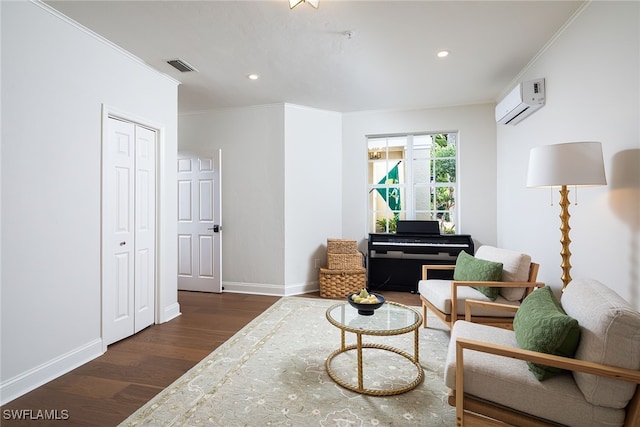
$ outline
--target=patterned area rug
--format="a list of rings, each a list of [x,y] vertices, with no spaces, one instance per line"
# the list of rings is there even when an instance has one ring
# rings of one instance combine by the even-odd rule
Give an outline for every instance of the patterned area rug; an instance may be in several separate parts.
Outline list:
[[[391,426],[455,426],[455,410],[447,404],[447,390],[443,383],[443,368],[449,337],[448,330],[435,318],[429,318],[429,329],[420,328],[420,342],[419,355],[425,378],[414,390],[398,395],[385,397],[361,395],[343,388],[335,383],[326,372],[325,363],[327,356],[340,347],[340,331],[329,323],[325,316],[326,308],[340,301],[293,297],[287,297],[280,300],[123,422],[121,426],[184,426],[207,425],[231,427],[240,426],[319,426],[324,427]],[[416,368],[407,360],[392,353],[377,349],[365,349],[363,354],[365,385],[377,388],[394,387],[410,382],[415,378]],[[355,350],[334,358],[332,370],[357,385]],[[391,345],[413,354],[413,333],[395,337],[363,337],[363,341]],[[355,335],[347,332],[347,344],[355,344]]]

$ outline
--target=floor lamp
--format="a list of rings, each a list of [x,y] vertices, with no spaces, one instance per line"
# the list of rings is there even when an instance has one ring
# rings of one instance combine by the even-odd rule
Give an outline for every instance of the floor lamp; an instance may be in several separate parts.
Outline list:
[[[589,186],[606,185],[601,142],[574,142],[567,143],[542,146],[531,149],[528,168],[527,187],[560,187],[561,225],[561,241],[562,272],[563,291],[571,280],[570,272],[571,266],[570,259],[571,253],[569,247],[571,241],[569,237],[569,193],[568,186]]]

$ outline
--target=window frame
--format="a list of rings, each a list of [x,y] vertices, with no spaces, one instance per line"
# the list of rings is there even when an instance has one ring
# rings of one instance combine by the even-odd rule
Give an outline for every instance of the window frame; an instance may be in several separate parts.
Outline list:
[[[367,153],[367,229],[369,233],[395,232],[395,221],[389,222],[391,218],[414,220],[419,216],[429,215],[440,222],[441,233],[446,233],[442,220],[437,216],[449,213],[455,234],[459,232],[459,209],[460,203],[459,180],[459,131],[429,132],[424,131],[407,133],[366,135]],[[416,146],[415,138],[427,136],[431,137],[433,145],[435,135],[447,135],[448,144],[452,137],[452,143],[455,148],[455,157],[434,157],[428,156],[429,170],[433,172],[434,181],[431,180],[432,174],[428,176],[430,182],[423,182],[415,183],[414,168],[415,157],[414,150]],[[426,210],[417,210],[415,204],[417,188],[427,188],[428,194],[432,194],[440,187],[451,187],[454,195],[454,206],[452,210],[438,210],[436,205],[430,199],[428,203],[430,208]],[[400,210],[391,210],[385,199],[385,209],[377,209],[371,198],[371,192],[383,189],[397,189],[400,195]],[[438,160],[453,160],[455,164],[455,182],[435,182],[436,166]],[[386,173],[383,178],[388,178],[391,171],[394,167],[394,162],[402,163],[403,174],[398,170],[398,183],[385,183],[375,182],[375,164],[384,162]],[[402,153],[401,158],[390,158],[389,141],[394,139],[404,139],[404,145],[400,145]],[[379,150],[383,153],[377,158],[373,155],[378,151],[372,151],[372,142],[384,140],[384,146]],[[385,219],[385,230],[380,230],[376,223]]]

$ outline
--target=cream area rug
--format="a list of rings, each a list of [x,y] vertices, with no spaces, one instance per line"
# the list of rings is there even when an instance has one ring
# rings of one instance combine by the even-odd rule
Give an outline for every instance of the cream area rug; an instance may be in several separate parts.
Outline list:
[[[362,395],[342,388],[328,376],[325,365],[326,358],[340,346],[340,330],[327,321],[325,314],[328,307],[341,301],[286,296],[277,302],[163,391],[123,422],[121,426],[295,426],[348,427],[371,426],[455,426],[455,410],[447,404],[447,390],[443,383],[443,369],[449,337],[448,330],[435,318],[429,318],[429,329],[420,328],[419,355],[425,378],[415,389],[399,395],[383,397]],[[409,361],[390,352],[378,349],[363,349],[365,387],[384,389],[413,381],[417,370]],[[356,357],[355,351],[339,354],[332,362],[332,370],[352,384],[357,384]],[[363,341],[391,345],[413,354],[413,332],[399,336],[385,337],[363,336]],[[355,343],[355,334],[347,333],[347,344]]]

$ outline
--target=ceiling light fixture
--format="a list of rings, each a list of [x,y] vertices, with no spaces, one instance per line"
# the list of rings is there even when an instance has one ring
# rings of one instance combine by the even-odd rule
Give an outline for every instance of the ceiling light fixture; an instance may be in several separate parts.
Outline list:
[[[248,77],[247,78],[251,80],[258,80],[260,76],[257,74],[250,74],[246,76]]]
[[[306,3],[317,9],[319,6],[319,0],[289,0],[289,5],[291,10],[292,9],[301,3]]]
[[[445,50],[441,50],[443,51],[439,51],[437,54],[438,57],[441,58],[447,57],[449,55],[449,51]]]

